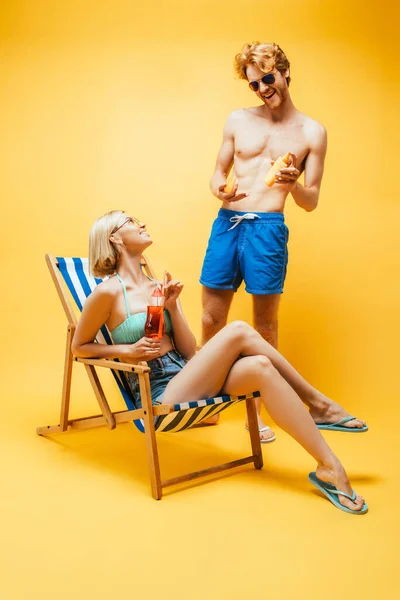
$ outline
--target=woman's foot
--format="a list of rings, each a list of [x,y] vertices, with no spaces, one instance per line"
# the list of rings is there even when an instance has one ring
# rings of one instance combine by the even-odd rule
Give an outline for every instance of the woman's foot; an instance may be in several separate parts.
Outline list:
[[[344,492],[352,496],[353,491],[346,473],[342,465],[338,461],[336,466],[332,468],[324,465],[320,465],[317,467],[316,474],[318,478],[326,483],[330,483],[334,485],[336,489]],[[364,497],[356,494],[354,501],[347,497],[339,494],[338,499],[341,504],[351,510],[358,511],[362,509],[365,503]]]
[[[308,403],[310,407],[310,413],[316,424],[333,424],[351,416],[345,409],[335,402],[325,396],[319,392],[317,392],[316,396],[311,400]],[[361,429],[366,426],[366,421],[354,418],[342,424],[342,428],[357,428]]]
[[[266,443],[274,441],[276,437],[275,433],[272,429],[265,425],[260,416],[258,414],[258,426],[260,437],[260,442],[262,443]],[[248,421],[246,420],[245,426],[247,430],[249,426]]]

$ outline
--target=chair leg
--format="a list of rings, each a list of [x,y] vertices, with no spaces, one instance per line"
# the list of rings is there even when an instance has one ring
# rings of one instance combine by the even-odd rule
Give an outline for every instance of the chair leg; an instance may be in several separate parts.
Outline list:
[[[144,411],[144,422],[147,453],[152,495],[155,500],[160,500],[162,496],[162,487],[160,470],[154,419],[153,409],[151,399],[151,393],[148,373],[139,376],[140,391],[142,402],[142,407]]]
[[[107,401],[99,379],[94,366],[86,364],[85,363],[85,367],[87,372],[95,394],[109,429],[115,429],[116,425],[115,419]]]
[[[68,428],[68,423],[70,399],[71,385],[72,374],[73,356],[71,352],[71,346],[73,334],[72,328],[69,324],[68,328],[66,346],[64,366],[64,375],[63,382],[62,399],[60,419],[60,427],[61,431],[66,431]]]
[[[254,398],[249,398],[251,399],[246,399],[246,406],[248,421],[253,457],[254,455],[254,465],[256,469],[261,469],[263,466],[263,458],[261,446],[257,415]]]

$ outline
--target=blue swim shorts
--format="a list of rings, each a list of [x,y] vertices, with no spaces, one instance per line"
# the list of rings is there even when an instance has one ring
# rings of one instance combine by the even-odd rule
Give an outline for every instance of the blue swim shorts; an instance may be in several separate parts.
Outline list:
[[[238,212],[226,209],[220,209],[218,215],[213,224],[200,278],[200,283],[208,288],[237,291],[244,279],[247,292],[251,294],[277,294],[282,293],[287,270],[288,256],[287,244],[289,236],[289,231],[284,221],[284,215],[276,212],[265,213],[253,212]]]

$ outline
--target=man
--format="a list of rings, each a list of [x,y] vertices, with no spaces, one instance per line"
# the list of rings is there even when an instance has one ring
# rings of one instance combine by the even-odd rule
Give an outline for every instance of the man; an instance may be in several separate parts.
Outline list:
[[[289,93],[290,75],[290,63],[281,48],[273,43],[255,43],[245,45],[235,59],[235,69],[240,78],[245,80],[261,103],[255,107],[239,109],[229,115],[223,131],[223,138],[210,184],[213,194],[223,203],[212,229],[200,279],[203,286],[203,310],[202,323],[204,343],[217,333],[226,323],[233,296],[243,280],[253,300],[253,326],[272,346],[277,347],[278,335],[278,308],[286,274],[288,230],[283,215],[286,199],[290,193],[297,205],[307,211],[315,210],[318,203],[327,145],[326,131],[321,124],[298,111],[293,103]],[[277,158],[291,152],[291,164],[277,172],[274,183],[270,188],[264,181],[271,166]],[[330,405],[329,424],[350,416],[340,406]],[[259,417],[260,438],[262,442],[274,441],[276,435]],[[317,423],[326,421],[328,415],[309,407]],[[345,423],[345,428],[363,428],[363,422],[353,419]],[[232,166],[234,177],[233,189],[227,190],[227,177]],[[304,171],[304,186],[297,180]],[[256,406],[260,413],[261,402]]]

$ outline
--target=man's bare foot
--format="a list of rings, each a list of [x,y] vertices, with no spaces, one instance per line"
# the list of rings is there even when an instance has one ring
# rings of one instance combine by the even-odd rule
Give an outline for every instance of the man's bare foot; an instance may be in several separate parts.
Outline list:
[[[316,424],[333,424],[351,416],[345,409],[335,402],[325,396],[318,391],[316,398],[309,402],[310,409],[310,413]],[[359,428],[361,429],[366,426],[366,421],[355,418],[341,425],[344,427],[351,428]]]
[[[337,490],[343,491],[351,496],[353,491],[346,473],[339,460],[333,469],[323,465],[318,465],[316,472],[317,477],[324,482],[333,484]],[[347,497],[339,494],[338,497],[340,503],[344,506],[352,510],[357,511],[361,510],[363,508],[365,501],[363,497],[357,494],[354,501]]]
[[[259,415],[258,416],[258,425],[261,443],[273,442],[271,441],[275,440],[275,432],[267,426],[264,423]],[[247,430],[248,428],[248,422],[246,419],[246,423],[245,426]]]

